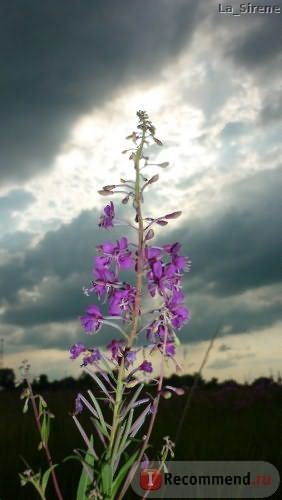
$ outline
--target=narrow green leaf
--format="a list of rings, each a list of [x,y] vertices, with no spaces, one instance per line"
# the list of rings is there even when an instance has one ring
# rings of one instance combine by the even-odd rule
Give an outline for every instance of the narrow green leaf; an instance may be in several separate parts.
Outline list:
[[[103,429],[104,433],[105,436],[109,437],[109,435],[107,429],[106,423],[104,419],[103,414],[101,410],[100,406],[97,400],[91,391],[92,390],[89,390],[87,391],[92,401],[99,416],[100,422]]]
[[[99,429],[99,430],[102,434],[103,436],[108,437],[108,433],[105,433],[103,428],[99,420],[95,419],[92,417],[90,417],[90,419],[93,423],[95,427]]]
[[[104,463],[102,466],[101,472],[101,476],[103,492],[104,495],[109,498],[112,498],[112,492],[111,494],[112,486],[112,468],[110,464],[111,463]]]
[[[65,462],[69,460],[75,460],[81,462],[81,461],[78,456],[74,455],[69,455],[63,459],[62,462]]]
[[[116,436],[112,453],[112,457],[111,462],[112,468],[114,471],[114,464],[116,461],[117,457],[119,454],[119,448],[120,444],[124,431],[126,424],[125,422],[124,424],[120,426]]]
[[[25,401],[23,408],[23,413],[27,413],[28,409],[29,398],[28,400],[28,397]]]
[[[86,500],[86,492],[90,483],[92,482],[87,472],[86,471],[86,467],[87,467],[84,463],[83,466],[82,471],[79,482],[76,496],[76,500]],[[94,457],[91,452],[90,447],[85,457],[85,460],[90,468],[93,469],[94,465]],[[93,436],[91,435],[90,439],[90,443],[93,448]]]
[[[113,482],[112,489],[112,498],[116,498],[117,492],[129,469],[136,459],[139,453],[138,449],[129,459],[123,466],[120,470],[118,474]]]
[[[98,457],[94,449],[93,445],[87,436],[83,428],[78,420],[74,414],[72,417],[76,424],[87,446],[90,450],[92,454],[93,454],[95,459],[98,459]],[[92,434],[91,437],[92,439]]]
[[[47,404],[43,397],[41,396],[40,395],[40,400],[42,404],[43,409],[44,408],[47,408]]]
[[[41,425],[41,437],[43,442],[47,442],[45,441],[46,429],[46,418],[44,413],[43,418]]]
[[[122,419],[124,418],[132,407],[135,402],[139,396],[144,386],[144,382],[143,384],[142,382],[136,391],[134,395],[128,404],[122,411]]]
[[[47,415],[46,420],[46,443],[48,442],[50,433],[50,419]]]
[[[126,441],[130,431],[132,424],[133,417],[134,411],[134,410],[135,409],[131,408],[129,416],[127,422],[125,432],[124,432],[120,447],[120,452],[122,453],[124,445]]]
[[[135,437],[135,436],[144,423],[147,415],[150,410],[151,404],[152,403],[150,403],[139,416],[135,421],[130,430],[130,437]]]
[[[85,405],[93,415],[97,418],[98,418],[98,414],[97,413],[93,407],[81,393],[78,394],[78,395],[80,399]]]
[[[46,416],[45,411],[43,414],[43,420],[41,426],[41,437],[44,444],[46,444],[48,440],[48,428]]]
[[[96,372],[92,372],[87,366],[85,369],[89,374],[96,382],[100,387],[102,391],[113,404],[114,402],[114,401],[112,397],[109,393],[107,389],[103,383],[95,373]]]
[[[43,408],[42,403],[40,398],[39,401],[39,417],[41,417],[43,412]]]
[[[41,488],[44,494],[45,494],[45,492],[50,475],[53,469],[58,466],[58,464],[54,464],[45,471],[42,477]]]

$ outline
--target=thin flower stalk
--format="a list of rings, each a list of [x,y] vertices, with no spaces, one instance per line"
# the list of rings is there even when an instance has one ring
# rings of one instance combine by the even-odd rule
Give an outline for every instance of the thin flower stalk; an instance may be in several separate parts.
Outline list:
[[[56,496],[59,500],[63,500],[63,497],[54,468],[53,460],[52,459],[50,450],[47,442],[42,441],[42,447],[45,453],[48,465],[51,469],[51,476]],[[37,428],[40,436],[42,436],[42,430],[39,413],[37,407],[31,384],[29,380],[28,376],[24,379],[29,391],[29,398],[31,401],[34,415]]]
[[[137,115],[139,119],[138,130],[127,137],[133,141],[135,147],[124,150],[130,152],[129,160],[134,161],[135,181],[121,180],[122,184],[105,185],[99,192],[103,197],[115,194],[127,194],[121,201],[125,205],[131,199],[135,215],[134,224],[126,220],[127,225],[137,230],[137,242],[129,242],[125,235],[115,242],[107,241],[97,247],[99,254],[94,260],[93,273],[95,277],[90,288],[83,288],[84,295],[96,294],[99,301],[109,306],[105,316],[98,304],[92,304],[87,307],[85,315],[80,317],[80,321],[87,335],[98,334],[104,325],[113,328],[121,334],[123,338],[113,338],[107,346],[109,356],[96,348],[88,348],[80,341],[70,348],[72,360],[83,357],[82,364],[96,382],[100,397],[88,390],[92,404],[79,394],[76,399],[74,420],[95,462],[95,492],[107,499],[123,499],[132,478],[148,447],[157,414],[160,398],[183,393],[170,386],[163,388],[165,361],[171,361],[178,367],[175,358],[176,346],[179,342],[176,333],[191,316],[184,304],[184,295],[182,291],[182,279],[184,272],[190,270],[190,262],[187,257],[180,255],[181,245],[177,242],[156,247],[151,243],[156,233],[149,227],[155,223],[161,228],[182,214],[180,210],[154,218],[150,217],[144,218],[142,212],[143,194],[147,188],[159,180],[159,174],[146,178],[140,171],[149,163],[145,151],[151,140],[160,146],[162,142],[155,137],[155,128],[144,111],[139,111]],[[92,414],[91,419],[104,448],[99,458],[77,417],[84,407]],[[108,231],[124,222],[117,219],[115,205],[111,202],[104,208],[98,226]],[[146,293],[153,297],[158,295],[162,302],[158,308],[142,312],[142,301]],[[152,377],[154,367],[149,357],[155,350],[161,353],[160,373],[158,378]],[[144,382],[150,378],[153,385],[157,384],[157,396],[143,397],[142,392]],[[120,273],[134,268],[135,286],[120,279]],[[143,361],[138,361],[141,347],[137,348],[140,335],[145,329],[147,345],[142,347]],[[138,448],[133,449],[135,438],[148,422],[148,428]],[[104,416],[102,402],[109,406],[111,413],[110,423]],[[140,320],[151,314],[151,320],[140,326]],[[161,168],[167,168],[168,161],[157,165]],[[123,452],[128,448],[132,450],[127,458]],[[88,368],[91,364],[96,368],[95,374]],[[130,191],[125,191],[121,188],[128,187]],[[122,321],[122,327],[115,322]],[[123,464],[119,470],[122,459]]]

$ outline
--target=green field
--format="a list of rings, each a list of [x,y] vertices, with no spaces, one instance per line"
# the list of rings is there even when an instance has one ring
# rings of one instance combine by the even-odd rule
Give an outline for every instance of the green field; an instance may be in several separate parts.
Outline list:
[[[176,453],[175,460],[262,460],[272,462],[282,474],[282,387],[276,384],[270,387],[256,387],[240,386],[236,388],[199,388],[195,391],[181,434]],[[17,474],[26,468],[19,457],[20,453],[34,469],[47,468],[42,452],[36,450],[39,441],[30,409],[27,414],[22,415],[22,402],[19,397],[20,391],[15,389],[0,392],[1,413],[0,418],[1,448],[0,453],[1,472],[0,483],[0,500],[31,500],[39,498],[30,485],[21,488]],[[85,448],[82,440],[69,414],[72,411],[76,390],[50,390],[41,392],[55,416],[49,444],[55,462],[59,462],[66,456],[72,453],[73,448]],[[160,449],[163,435],[169,435],[173,439],[182,413],[186,396],[174,396],[169,400],[162,400],[152,440],[153,448],[150,458],[154,458],[154,451]],[[58,468],[58,475],[66,500],[75,500],[76,487],[80,472],[80,466],[78,462],[69,461]],[[80,419],[90,432],[92,425],[85,410]],[[51,500],[55,499],[50,482],[47,498]],[[282,499],[281,491],[271,498]],[[136,498],[132,492],[126,498]]]

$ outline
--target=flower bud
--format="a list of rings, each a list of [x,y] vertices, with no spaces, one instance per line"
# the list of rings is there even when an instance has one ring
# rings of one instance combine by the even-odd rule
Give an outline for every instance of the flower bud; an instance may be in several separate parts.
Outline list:
[[[182,213],[182,211],[178,211],[171,213],[164,216],[165,219],[175,219],[179,217]]]
[[[103,196],[108,196],[114,194],[112,191],[106,190],[99,190],[98,193]]]
[[[152,239],[154,237],[154,233],[153,229],[149,229],[149,230],[146,235],[145,239],[146,241]]]
[[[172,391],[178,395],[179,395],[179,396],[184,394],[185,392],[183,388],[170,386],[171,385],[168,385],[164,387],[164,390],[168,390]]]
[[[165,168],[169,166],[169,162],[164,162],[157,165],[160,166],[158,167]]]
[[[135,133],[137,132],[133,132],[133,133],[127,136],[126,139],[128,140],[132,139],[133,142],[136,143],[136,140],[140,137]]]
[[[170,399],[172,397],[172,393],[168,391],[162,391],[161,394],[165,399]]]
[[[156,144],[158,144],[160,146],[164,145],[163,144],[160,140],[153,136],[152,137]]]
[[[127,204],[129,200],[129,195],[127,196],[126,197],[122,199],[122,203],[125,204]]]
[[[116,188],[116,185],[106,185],[108,186],[103,186],[103,190],[108,191],[112,190],[112,189]]]
[[[180,395],[184,395],[185,392],[183,388],[176,388],[175,393],[176,391],[176,394],[180,396]]]
[[[168,224],[168,222],[164,220],[157,220],[156,223],[161,226],[164,226]]]
[[[159,177],[159,175],[157,174],[155,175],[149,179],[149,182],[148,180],[147,184],[151,184],[158,181]]]

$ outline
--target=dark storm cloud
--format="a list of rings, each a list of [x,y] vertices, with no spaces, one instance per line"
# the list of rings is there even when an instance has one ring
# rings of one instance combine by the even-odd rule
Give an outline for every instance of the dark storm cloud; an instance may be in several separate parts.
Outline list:
[[[2,196],[0,196],[0,248],[5,248],[5,242],[2,246],[1,236],[5,233],[10,233],[16,230],[18,224],[17,217],[17,212],[20,212],[25,209],[36,200],[34,196],[31,192],[23,189],[14,189]]]
[[[189,255],[192,261],[192,270],[185,280],[185,291],[187,295],[187,304],[191,310],[191,321],[181,334],[185,341],[209,340],[219,325],[224,336],[224,325],[230,326],[229,334],[239,333],[266,328],[281,320],[281,305],[275,302],[271,293],[271,287],[282,283],[281,257],[282,237],[279,227],[280,216],[282,208],[281,194],[282,186],[282,167],[277,169],[261,171],[235,183],[225,193],[227,202],[222,207],[223,214],[217,213],[203,219],[183,221],[179,229],[159,239],[161,244],[179,240],[183,245],[183,254]],[[265,305],[251,303],[243,293],[263,288],[267,299]]]
[[[95,245],[105,236],[98,232],[97,225],[97,221],[98,215],[97,211],[84,211],[69,224],[63,224],[60,228],[55,231],[49,231],[38,244],[35,248],[28,251],[21,256],[15,258],[7,265],[0,267],[1,284],[0,293],[1,295],[0,300],[15,301],[18,291],[22,289],[29,289],[40,282],[46,276],[54,276],[63,279],[74,273],[83,273],[90,266],[91,269],[93,255],[95,254]]]
[[[155,243],[179,241],[183,244],[183,253],[191,257],[193,265],[191,273],[185,276],[186,301],[192,312],[191,321],[180,334],[182,341],[195,341],[210,339],[217,326],[221,325],[221,335],[245,332],[268,327],[276,322],[281,316],[281,307],[276,301],[272,301],[271,286],[282,282],[280,252],[282,240],[278,225],[281,213],[281,190],[282,168],[274,170],[266,170],[233,184],[232,191],[226,192],[231,208],[222,215],[218,212],[208,219],[185,221],[177,230],[168,232]],[[123,233],[119,227],[113,233],[97,230],[97,211],[84,211],[70,223],[62,225],[57,231],[50,231],[35,248],[27,251],[23,257],[0,268],[2,302],[7,308],[2,317],[3,324],[19,325],[25,328],[53,322],[76,321],[93,298],[82,295],[82,287],[89,285],[92,278],[91,271],[96,245],[105,240],[115,240]],[[251,302],[242,294],[267,286],[264,296],[268,299],[262,304]],[[34,285],[38,286],[39,295],[36,301],[28,294],[23,295],[23,290],[30,292]]]
[[[282,93],[277,91],[273,92],[270,91],[264,100],[262,108],[260,114],[260,119],[262,124],[275,124],[282,120]]]
[[[2,322],[26,327],[56,321],[75,320],[77,316],[82,314],[89,303],[93,302],[93,297],[87,298],[82,291],[83,286],[90,286],[92,277],[93,258],[97,255],[96,246],[104,241],[117,239],[125,232],[120,228],[116,228],[111,232],[100,230],[97,226],[98,212],[85,210],[69,224],[64,224],[57,230],[48,232],[35,248],[27,250],[23,255],[12,258],[10,262],[0,268],[1,294],[0,303],[7,305],[7,310],[2,316]],[[19,291],[26,290],[31,291],[34,286],[38,286],[38,296],[36,300],[31,296],[19,297]],[[130,238],[130,232],[126,232]],[[120,212],[121,216],[124,208]]]
[[[26,2],[15,1],[10,3],[6,1],[1,7],[0,36],[0,64],[1,82],[0,105],[1,110],[0,135],[1,158],[0,165],[2,181],[24,180],[47,168],[76,118],[93,107],[99,107],[121,87],[159,77],[160,68],[174,58],[189,39],[201,18],[197,15],[199,2],[180,0],[173,2],[167,0],[143,1],[135,0],[109,1],[88,0],[77,2],[73,0]]]
[[[75,273],[62,280],[57,277],[46,278],[39,288],[39,295],[36,301],[30,298],[14,304],[4,316],[3,319],[5,322],[24,327],[43,324],[50,322],[59,322],[67,320],[75,320],[77,315],[82,314],[85,308],[88,304],[86,298],[81,289],[84,284],[83,279],[83,275],[79,275]],[[90,279],[85,272],[84,277],[85,284],[87,285]]]
[[[0,248],[8,251],[11,253],[18,252],[22,252],[26,250],[28,250],[27,249],[31,243],[33,238],[33,234],[29,232],[23,231],[17,231],[13,233],[8,233],[3,236],[0,240]]]
[[[194,342],[211,339],[216,331],[220,332],[216,335],[223,338],[229,335],[245,333],[267,329],[281,319],[281,304],[268,304],[263,307],[259,305],[255,306],[249,303],[248,299],[243,296],[234,304],[232,304],[232,298],[227,302],[223,300],[223,297],[215,297],[209,296],[209,301],[200,291],[197,297],[197,303],[192,293],[189,293],[189,286],[185,288],[187,298],[186,302],[191,311],[191,319],[187,326],[180,332],[180,337],[183,342]],[[223,331],[226,324],[231,327],[228,332]]]
[[[226,192],[227,202],[222,215],[212,216],[203,220],[187,222],[187,230],[184,238],[185,248],[193,262],[193,272],[191,276],[191,280],[195,279],[196,287],[213,283],[212,292],[221,296],[230,296],[259,287],[278,283],[282,281],[282,275],[280,251],[282,244],[282,234],[278,227],[282,208],[281,194],[282,186],[282,167],[277,169],[261,171],[244,179],[233,183],[231,188]],[[184,240],[179,233],[173,233],[173,238]]]
[[[227,41],[226,46],[226,54],[231,56],[235,61],[249,70],[260,68],[264,69],[270,65],[278,63],[282,53],[282,14],[265,15],[253,14],[243,16],[248,23],[244,34],[238,40],[238,36],[234,36],[232,41]],[[274,3],[280,6],[282,12],[282,3],[278,1]]]

